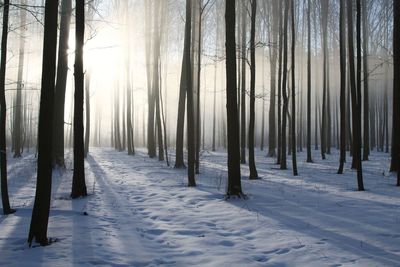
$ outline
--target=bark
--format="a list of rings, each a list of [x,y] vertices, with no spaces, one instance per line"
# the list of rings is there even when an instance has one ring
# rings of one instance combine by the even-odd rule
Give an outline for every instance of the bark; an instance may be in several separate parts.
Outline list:
[[[338,174],[343,174],[343,170],[345,161],[346,153],[346,56],[345,33],[345,0],[340,0],[340,16],[339,21],[340,27],[339,25],[340,31],[340,65],[340,163],[339,167]]]
[[[239,122],[237,104],[236,60],[236,52],[235,29],[235,1],[226,0],[225,3],[225,26],[226,40],[225,44],[226,50],[226,73],[227,89],[226,93],[227,105],[226,104],[227,112],[227,124],[228,129],[227,133],[228,137],[228,181],[227,196],[242,196],[240,161],[240,150],[239,127]]]
[[[360,129],[361,131],[360,118],[360,103],[359,88],[356,84],[356,79],[354,62],[353,25],[352,1],[348,0],[347,4],[348,18],[348,30],[349,54],[350,76],[351,95],[352,109],[353,140],[353,159],[354,165],[357,169],[357,173],[358,191],[364,191],[362,172],[361,152],[361,148],[360,144],[361,138]],[[357,54],[361,54],[359,49],[360,45],[360,14],[359,12],[360,0],[357,0]],[[360,84],[361,70],[359,70],[357,76],[357,81],[358,85]],[[361,66],[359,57],[357,57],[358,67]]]
[[[370,137],[369,112],[369,85],[368,52],[369,47],[368,45],[369,37],[369,33],[367,7],[367,0],[362,0],[362,7],[363,39],[363,79],[364,85],[363,120],[363,160],[365,161],[369,160],[370,147],[370,143],[369,139]]]
[[[242,23],[241,28],[242,26],[241,36],[242,40],[241,41],[241,69],[242,73],[241,82],[241,120],[240,124],[241,130],[241,145],[240,143],[241,151],[241,163],[244,164],[246,163],[246,60],[247,62],[246,55],[247,46],[246,43],[246,32],[247,10],[247,1],[244,1],[244,4],[242,1]]]
[[[254,141],[255,116],[255,83],[256,73],[255,50],[255,26],[257,7],[257,0],[251,0],[251,25],[250,42],[251,74],[250,94],[249,127],[248,133],[249,159],[249,164],[250,174],[249,179],[258,179],[258,175],[255,163],[254,146],[255,146]]]
[[[311,0],[308,0],[307,15],[307,35],[308,33],[307,42],[308,51],[307,54],[307,162],[311,163],[312,162],[313,162],[312,158],[311,145],[311,15],[310,17],[311,11]]]
[[[292,161],[293,175],[296,176],[298,175],[297,165],[296,146],[296,106],[295,79],[295,42],[296,44],[295,34],[296,30],[295,25],[295,11],[294,0],[291,0],[291,11],[292,33],[292,43],[291,47],[292,59],[291,66],[292,64],[292,80],[291,78],[292,84],[292,94],[291,98],[292,102],[292,107],[291,130],[292,132],[291,137],[292,143],[291,141],[292,151]]]
[[[400,144],[398,138],[400,131],[400,76],[395,74],[400,73],[400,1],[394,0],[393,3],[394,12],[393,16],[394,20],[393,29],[393,51],[394,73],[395,73],[393,83],[393,116],[392,149],[392,165],[397,167],[397,176],[397,186],[400,186],[400,171],[398,167],[400,163]]]
[[[72,0],[62,0],[61,7],[60,36],[59,37],[58,61],[55,93],[54,117],[53,136],[54,134],[53,143],[53,164],[60,167],[65,167],[64,156],[64,121],[65,97],[68,69],[68,42],[69,38],[72,8]]]
[[[14,149],[14,158],[18,158],[22,156],[22,91],[24,86],[23,81],[24,70],[25,46],[26,17],[26,11],[20,8],[20,18],[21,28],[19,34],[20,34],[20,38],[18,70],[17,85],[16,98],[14,111],[14,130],[13,134],[14,144],[13,143]],[[27,3],[23,0],[22,0],[20,5],[24,5]]]
[[[186,0],[186,17],[184,49],[184,57],[187,64],[186,76],[185,80],[186,82],[185,86],[187,98],[187,128],[188,162],[188,187],[196,186],[195,177],[195,128],[194,108],[193,89],[192,77],[191,62],[190,54],[191,40],[191,0]]]
[[[44,32],[43,51],[42,74],[40,104],[38,138],[38,155],[37,178],[36,191],[28,239],[30,247],[33,240],[43,246],[47,245],[50,243],[47,237],[47,233],[51,195],[52,173],[52,132],[53,122],[53,113],[55,84],[56,64],[57,38],[58,0],[46,0],[45,7]]]
[[[184,144],[184,127],[185,109],[187,88],[188,80],[187,82],[188,72],[192,73],[191,72],[190,58],[190,54],[191,16],[191,7],[186,6],[186,18],[185,27],[184,46],[181,75],[180,82],[180,87],[178,107],[177,129],[176,132],[176,155],[175,168],[185,168],[183,148]],[[186,0],[186,5],[189,5],[190,5],[190,1]],[[189,17],[189,20],[186,19]]]
[[[286,150],[286,146],[287,142],[286,137],[286,132],[287,120],[288,108],[287,83],[287,65],[288,57],[287,53],[288,47],[288,24],[289,0],[285,0],[284,16],[283,41],[283,66],[282,89],[283,102],[282,121],[282,129],[281,134],[282,138],[281,145],[281,162],[280,162],[282,170],[287,169]]]
[[[277,60],[278,52],[277,48],[273,48],[272,51],[270,61],[270,73],[271,77],[270,84],[270,98],[269,121],[269,145],[268,156],[272,157],[276,157],[276,64]],[[279,16],[279,5],[278,0],[273,0],[272,3],[272,42],[274,45],[278,43],[278,38]]]
[[[85,181],[84,158],[84,128],[83,119],[84,107],[83,109],[84,101],[84,81],[83,58],[84,35],[85,31],[85,4],[83,0],[76,0],[76,41],[74,73],[75,79],[74,113],[74,145],[73,154],[74,158],[73,160],[74,166],[71,196],[73,198],[83,197],[87,195],[87,190]]]
[[[3,212],[6,215],[15,212],[10,206],[7,181],[7,168],[6,133],[6,114],[7,108],[6,108],[5,85],[6,70],[7,56],[7,48],[9,21],[9,7],[10,5],[9,0],[5,0],[3,6],[3,25],[2,30],[1,51],[0,74],[0,160],[1,182],[1,189]]]

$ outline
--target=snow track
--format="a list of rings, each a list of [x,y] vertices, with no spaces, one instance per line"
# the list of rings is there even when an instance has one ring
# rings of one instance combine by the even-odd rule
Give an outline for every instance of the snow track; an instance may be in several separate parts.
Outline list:
[[[72,173],[70,163],[66,171],[56,170],[53,176],[53,198],[49,230],[49,236],[60,240],[47,248],[37,247],[29,249],[26,243],[36,180],[34,156],[10,161],[10,197],[18,212],[9,216],[0,216],[0,266],[230,266],[400,266],[400,191],[393,185],[394,179],[383,176],[387,162],[386,154],[373,154],[370,162],[365,163],[366,192],[355,192],[355,175],[347,166],[345,175],[336,175],[336,160],[318,161],[314,164],[306,164],[300,152],[299,166],[300,176],[292,178],[291,171],[278,171],[273,159],[267,159],[258,151],[257,166],[261,180],[247,181],[248,169],[243,167],[243,188],[249,200],[233,199],[226,201],[224,197],[226,182],[226,157],[224,153],[203,152],[202,156],[201,173],[197,178],[198,188],[186,188],[186,171],[166,167],[164,163],[150,158],[141,150],[133,157],[107,149],[93,149],[86,162],[88,197],[71,201],[69,197]]]

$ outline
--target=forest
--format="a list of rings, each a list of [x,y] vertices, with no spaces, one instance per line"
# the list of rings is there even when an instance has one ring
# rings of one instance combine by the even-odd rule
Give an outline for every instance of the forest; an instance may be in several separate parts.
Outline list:
[[[0,173],[2,208],[0,212],[0,266],[400,266],[400,0],[2,0],[0,4],[1,35],[0,70]]]

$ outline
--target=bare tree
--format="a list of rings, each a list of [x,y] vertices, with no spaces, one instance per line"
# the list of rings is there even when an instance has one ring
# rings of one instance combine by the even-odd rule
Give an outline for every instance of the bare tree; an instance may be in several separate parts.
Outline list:
[[[227,107],[227,123],[228,129],[227,133],[228,137],[228,181],[227,196],[243,196],[241,185],[240,154],[239,122],[237,103],[236,58],[235,17],[235,1],[225,0],[225,26],[226,40],[225,44],[226,50],[226,74],[227,88],[226,92],[227,102],[226,109]]]
[[[251,0],[251,22],[250,45],[250,57],[251,65],[250,72],[251,70],[250,93],[250,105],[249,116],[250,114],[249,123],[248,137],[249,155],[249,164],[250,174],[249,179],[258,179],[258,175],[255,163],[254,146],[255,146],[254,141],[255,116],[255,80],[256,76],[255,47],[255,26],[257,7],[257,0]]]
[[[85,180],[84,159],[84,134],[83,117],[84,107],[83,109],[84,101],[84,83],[83,60],[84,32],[85,34],[85,13],[84,0],[76,0],[76,35],[75,64],[74,74],[75,78],[74,116],[74,147],[73,151],[74,157],[74,166],[72,186],[71,197],[74,198],[86,196],[87,192]]]
[[[52,171],[51,162],[52,164],[52,132],[53,122],[54,91],[55,87],[56,62],[57,40],[58,1],[58,0],[46,0],[45,7],[44,37],[43,46],[42,76],[39,119],[38,140],[38,156],[37,179],[36,191],[28,239],[29,246],[33,240],[43,246],[49,245],[50,241],[47,237],[47,233],[51,195]]]
[[[5,0],[3,6],[3,25],[2,30],[1,51],[0,74],[0,136],[0,160],[1,182],[1,188],[3,211],[4,214],[10,214],[15,212],[15,209],[11,209],[9,200],[7,180],[7,163],[6,140],[6,114],[7,108],[6,108],[5,85],[6,70],[7,56],[7,47],[9,23],[9,7],[10,5],[9,0]]]

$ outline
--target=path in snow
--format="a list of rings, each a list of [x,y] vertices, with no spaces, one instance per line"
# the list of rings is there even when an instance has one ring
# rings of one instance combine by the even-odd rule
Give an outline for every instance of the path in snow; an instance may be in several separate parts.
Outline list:
[[[294,178],[289,171],[278,170],[273,159],[266,158],[258,151],[257,166],[261,180],[247,181],[248,169],[243,166],[243,188],[249,199],[245,201],[236,199],[224,201],[226,181],[226,153],[202,152],[202,173],[197,178],[198,188],[186,188],[186,171],[169,168],[162,162],[149,158],[141,151],[134,157],[108,149],[93,149],[86,163],[87,182],[89,197],[72,201],[68,198],[71,184],[71,166],[64,172],[54,171],[52,208],[49,226],[49,236],[58,238],[59,242],[45,248],[37,247],[30,250],[25,243],[29,226],[35,186],[35,159],[31,156],[10,162],[10,195],[18,213],[6,217],[0,215],[0,266],[60,266],[94,265],[107,266],[294,266],[400,266],[400,218],[399,189],[393,186],[394,180],[382,175],[387,166],[387,155],[378,153],[372,155],[372,161],[365,163],[366,192],[355,192],[355,173],[346,168],[346,175],[336,175],[336,154],[326,161],[318,161],[314,164],[304,164],[304,154],[300,153],[299,166],[300,176]]]

